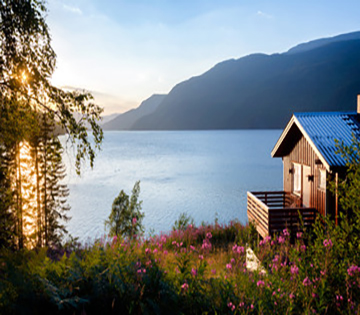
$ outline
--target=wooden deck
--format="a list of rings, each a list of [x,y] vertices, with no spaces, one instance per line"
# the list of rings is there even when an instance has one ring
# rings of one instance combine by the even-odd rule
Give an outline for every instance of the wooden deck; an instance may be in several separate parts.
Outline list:
[[[312,225],[315,220],[317,212],[315,208],[310,208],[302,207],[299,199],[292,195],[283,191],[276,191],[272,192],[247,192],[247,210],[249,222],[253,222],[256,226],[258,233],[264,238],[277,232],[280,232],[287,228],[294,234],[298,231],[300,231],[300,213],[305,227]]]

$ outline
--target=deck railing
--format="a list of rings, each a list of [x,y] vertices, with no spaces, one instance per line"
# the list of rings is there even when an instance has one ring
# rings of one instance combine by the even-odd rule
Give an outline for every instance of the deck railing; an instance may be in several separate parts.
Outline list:
[[[300,199],[284,191],[276,191],[272,192],[248,192],[248,205],[247,209],[249,221],[253,221],[255,224],[258,232],[263,238],[276,232],[283,231],[286,227],[294,234],[299,231],[301,226],[300,219],[301,218],[305,227],[312,225],[314,223],[316,215],[316,209],[303,207],[301,205]]]

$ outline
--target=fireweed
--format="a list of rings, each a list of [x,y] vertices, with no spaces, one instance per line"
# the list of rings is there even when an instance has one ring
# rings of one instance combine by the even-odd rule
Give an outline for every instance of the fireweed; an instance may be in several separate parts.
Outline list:
[[[16,252],[2,251],[0,258],[0,314],[15,314],[23,312],[61,314],[111,314],[115,313],[134,314],[150,313],[193,314],[211,313],[232,314],[325,314],[359,314],[360,284],[360,253],[356,238],[328,222],[326,230],[319,223],[313,231],[299,232],[293,236],[286,229],[277,235],[269,236],[259,242],[252,226],[244,226],[234,222],[227,225],[203,225],[199,227],[189,226],[185,229],[143,239],[129,240],[116,237],[103,239],[90,246],[77,245],[66,251],[41,249]],[[246,244],[252,244],[252,248],[260,260],[265,272],[249,271],[246,265]]]

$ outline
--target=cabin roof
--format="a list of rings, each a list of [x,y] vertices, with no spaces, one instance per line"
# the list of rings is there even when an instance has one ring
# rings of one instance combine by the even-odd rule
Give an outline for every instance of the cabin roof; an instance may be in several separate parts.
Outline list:
[[[336,153],[335,139],[343,141],[345,145],[351,145],[353,134],[360,139],[360,115],[355,112],[311,112],[309,113],[294,113],[280,137],[271,153],[272,157],[282,157],[287,155],[302,135],[306,138],[321,161],[328,171],[334,168],[340,167],[344,167],[346,163],[342,157]]]

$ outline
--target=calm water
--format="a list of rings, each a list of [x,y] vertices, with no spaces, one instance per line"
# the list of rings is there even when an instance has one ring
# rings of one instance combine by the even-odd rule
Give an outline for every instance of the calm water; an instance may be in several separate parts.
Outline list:
[[[81,177],[77,176],[74,169],[74,159],[67,154],[65,158],[68,174],[65,180],[70,190],[69,201],[72,219],[68,224],[68,230],[73,236],[77,236],[83,241],[104,235],[104,221],[110,213],[112,202],[122,188],[129,195],[135,182],[140,179],[142,208],[145,213],[144,223],[147,233],[152,229],[157,233],[170,230],[174,222],[182,212],[186,212],[192,216],[199,225],[202,221],[213,222],[217,213],[220,222],[225,223],[235,218],[244,223],[247,222],[246,205],[246,191],[251,190],[277,190],[282,188],[282,160],[271,158],[270,153],[280,134],[281,130],[237,130],[227,131],[123,132],[106,132],[102,151],[98,154],[93,171],[85,167]]]

